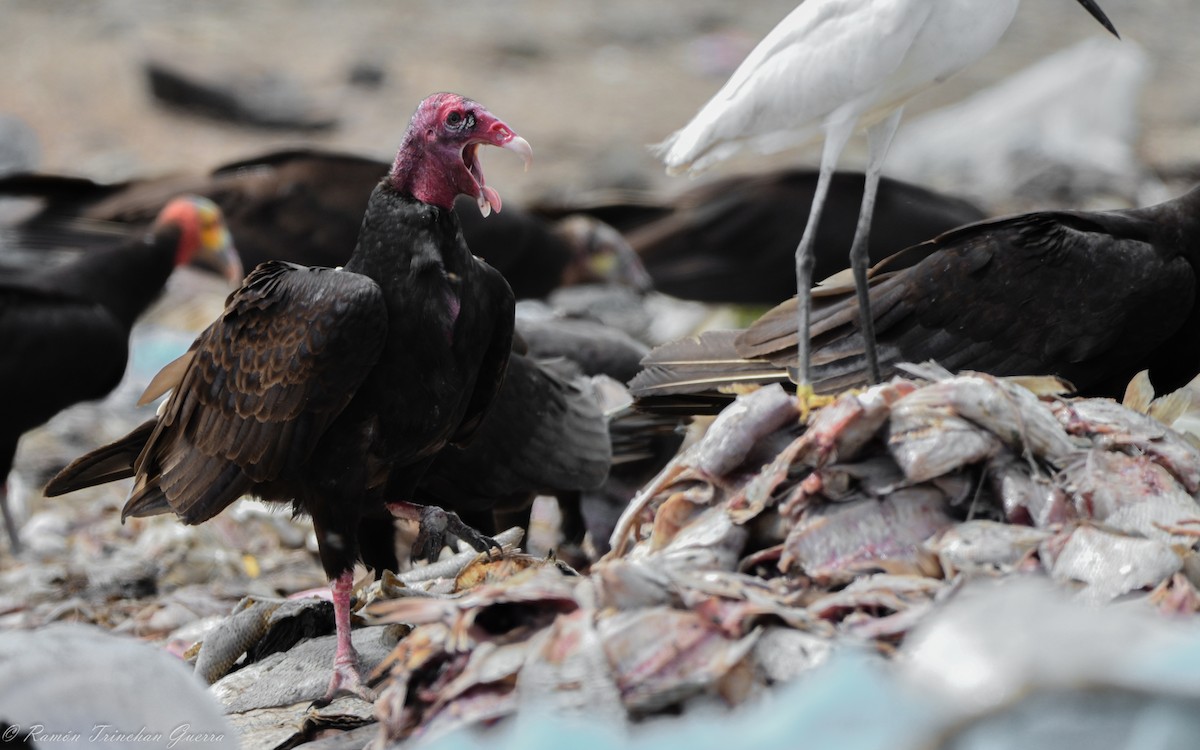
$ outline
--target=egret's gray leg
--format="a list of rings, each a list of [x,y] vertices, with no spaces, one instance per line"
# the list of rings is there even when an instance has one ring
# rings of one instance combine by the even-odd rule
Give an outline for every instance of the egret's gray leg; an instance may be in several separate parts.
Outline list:
[[[902,108],[895,111],[884,120],[871,126],[867,130],[869,148],[868,163],[861,206],[855,234],[850,253],[850,263],[854,278],[860,316],[859,325],[864,341],[868,372],[872,384],[880,381],[880,371],[876,347],[873,318],[871,314],[867,275],[869,259],[868,249],[871,224],[881,169],[902,114]]]
[[[22,550],[21,546],[17,521],[9,506],[8,487],[5,477],[0,477],[0,511],[9,541],[10,551],[14,556]]]
[[[810,343],[809,336],[810,324],[812,274],[814,263],[812,245],[815,239],[824,202],[826,198],[831,178],[841,153],[854,129],[855,117],[827,124],[819,174],[807,225],[796,251],[796,269],[798,300],[797,308],[798,354],[798,364],[796,368],[789,368],[789,377],[799,386],[803,388],[810,386]],[[811,394],[800,394],[804,397]]]

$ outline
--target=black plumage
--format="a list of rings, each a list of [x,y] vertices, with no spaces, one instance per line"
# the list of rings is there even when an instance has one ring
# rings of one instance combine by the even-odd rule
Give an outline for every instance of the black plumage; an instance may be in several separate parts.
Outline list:
[[[230,229],[248,268],[269,260],[283,260],[301,264],[333,267],[345,264],[354,248],[362,217],[373,188],[390,170],[387,162],[349,154],[309,149],[296,149],[273,152],[220,166],[207,175],[180,175],[105,184],[82,178],[43,174],[21,174],[0,178],[0,194],[39,197],[44,203],[22,226],[43,236],[50,230],[61,235],[60,244],[86,245],[92,238],[123,231],[139,231],[170,197],[184,191],[207,196],[224,209]],[[650,282],[633,252],[618,233],[594,219],[580,216],[549,220],[512,205],[485,220],[471,205],[473,198],[463,196],[456,205],[467,246],[505,276],[517,298],[541,298],[562,284],[612,282],[645,288]],[[20,226],[10,230],[13,242],[22,242]]]
[[[471,195],[483,210],[499,207],[499,196],[484,182],[477,151],[485,143],[513,150],[529,160],[529,145],[479,104],[454,94],[436,94],[419,105],[387,177],[372,191],[354,253],[342,269],[312,268],[278,261],[261,264],[229,299],[223,313],[154,387],[175,387],[135,464],[135,487],[122,515],[143,515],[172,511],[187,523],[202,523],[245,493],[290,505],[312,517],[322,563],[331,581],[338,634],[338,650],[327,698],[344,689],[363,690],[350,634],[349,608],[353,566],[360,557],[359,528],[378,519],[390,530],[389,510],[403,510],[423,472],[441,448],[471,439],[500,386],[511,348],[514,300],[501,274],[473,256],[465,244],[453,206],[456,195]],[[48,494],[86,483],[98,464],[111,477],[111,450],[99,463],[83,456],[47,485]],[[484,549],[490,541],[462,525],[449,528]]]
[[[586,530],[580,504],[583,493],[600,489],[612,468],[624,475],[624,463],[644,458],[644,444],[624,420],[613,423],[603,409],[605,397],[597,391],[590,376],[604,374],[623,381],[633,376],[648,348],[622,332],[589,320],[561,317],[528,318],[518,315],[509,369],[492,407],[469,444],[440,452],[414,491],[418,502],[435,504],[455,512],[475,527],[490,533],[514,526],[528,526],[531,502],[538,494],[556,497],[562,514],[564,542],[580,543]],[[364,560],[377,569],[396,569],[394,540],[381,534],[369,553],[364,549]]]
[[[121,382],[128,358],[128,338],[134,322],[160,294],[175,265],[189,263],[218,272],[240,282],[241,268],[218,209],[209,201],[195,197],[175,200],[163,208],[151,231],[136,239],[99,247],[72,263],[0,275],[0,389],[8,396],[0,426],[0,481],[9,475],[19,437],[74,403],[103,398]],[[17,547],[16,529],[8,515],[4,494],[0,493],[11,541]]]
[[[640,411],[633,407],[624,384],[638,373],[649,348],[622,331],[592,320],[567,316],[523,317],[518,311],[517,327],[531,357],[554,358],[590,377],[590,390],[603,402],[612,462],[603,484],[573,492],[557,492],[564,540],[572,545],[582,542],[586,531],[591,534],[592,552],[605,553],[612,525],[634,494],[674,456],[682,441],[683,431],[680,419]],[[564,441],[562,449],[575,447],[574,441]],[[509,523],[522,520],[509,518]]]
[[[817,180],[817,171],[792,169],[727,177],[699,185],[668,201],[631,195],[564,207],[568,211],[585,211],[623,232],[650,274],[656,290],[682,298],[718,303],[774,305],[795,294],[795,251],[805,227]],[[922,242],[953,228],[985,218],[984,212],[969,202],[886,177],[880,181],[868,250],[873,262],[904,248]],[[823,279],[847,268],[847,255],[854,236],[864,184],[862,173],[834,173],[814,244],[814,279]],[[909,264],[920,260],[920,253],[906,256]]]
[[[519,312],[516,325],[529,356],[540,359],[567,359],[584,375],[606,375],[623,383],[635,376],[640,369],[640,361],[649,351],[649,347],[621,330],[590,319],[566,316],[544,317],[522,317]]]
[[[1200,255],[1200,191],[1199,187],[1174,200],[1147,208],[1102,212],[1061,211],[1039,212],[971,224],[910,249],[927,257],[909,268],[889,273],[887,261],[876,268],[869,293],[884,377],[892,375],[898,362],[935,360],[951,370],[971,369],[999,375],[1052,374],[1068,379],[1084,395],[1120,396],[1131,377],[1144,368],[1161,391],[1179,388],[1200,371],[1200,309],[1196,302]],[[638,397],[672,404],[682,400],[724,398],[715,389],[732,383],[783,381],[796,356],[795,299],[770,311],[745,332],[714,332],[661,347],[647,358],[644,371],[632,385]],[[812,384],[819,393],[867,384],[863,343],[856,324],[857,308],[852,294],[827,290],[814,296]]]
[[[527,525],[529,508],[536,495],[553,495],[562,503],[578,505],[578,493],[601,486],[613,461],[607,421],[585,378],[577,378],[566,363],[539,361],[520,353],[512,354],[509,370],[492,410],[482,423],[474,440],[463,448],[449,448],[438,454],[416,490],[416,499],[466,514],[492,514],[494,521],[489,525],[494,532],[513,524]]]

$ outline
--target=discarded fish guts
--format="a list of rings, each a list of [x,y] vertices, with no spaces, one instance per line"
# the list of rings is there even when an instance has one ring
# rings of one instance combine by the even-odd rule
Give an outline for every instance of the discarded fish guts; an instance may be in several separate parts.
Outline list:
[[[930,366],[912,367],[915,376],[847,394],[814,413],[806,430],[799,423],[797,401],[774,386],[742,396],[634,498],[616,526],[609,553],[581,577],[549,563],[445,597],[409,596],[368,606],[375,621],[416,626],[374,672],[381,744],[430,737],[463,725],[493,722],[531,705],[621,722],[715,697],[734,705],[823,661],[839,638],[871,642],[886,653],[965,577],[1036,574],[1057,580],[1078,599],[1099,603],[1130,594],[1162,610],[1195,612],[1200,600],[1193,578],[1200,530],[1200,450],[1161,423],[1109,401],[1040,396],[1018,383],[979,374],[950,375]]]

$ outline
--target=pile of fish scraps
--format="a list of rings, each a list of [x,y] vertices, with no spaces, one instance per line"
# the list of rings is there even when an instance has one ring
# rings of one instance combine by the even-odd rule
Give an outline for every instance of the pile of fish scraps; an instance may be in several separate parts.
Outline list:
[[[781,685],[837,664],[847,649],[889,655],[914,644],[913,628],[928,628],[979,579],[1039,580],[1076,605],[1115,613],[1133,608],[1170,622],[1200,610],[1195,544],[1200,536],[1200,454],[1187,431],[1200,404],[1200,383],[1155,401],[1144,378],[1134,381],[1124,406],[1110,400],[1065,398],[1058,382],[1005,380],[977,374],[953,376],[927,364],[878,387],[842,395],[801,424],[798,400],[775,386],[744,394],[637,494],[616,525],[609,554],[580,573],[555,560],[518,553],[519,529],[496,535],[505,551],[488,557],[470,551],[360,586],[354,640],[377,698],[374,705],[348,695],[317,712],[308,707],[327,687],[334,646],[329,603],[302,595],[327,590],[312,555],[309,526],[246,501],[209,524],[187,528],[166,517],[120,526],[118,488],[94,506],[97,519],[80,518],[64,528],[31,520],[26,538],[38,560],[4,573],[14,605],[0,618],[12,627],[77,618],[148,639],[192,662],[244,747],[285,747],[338,740],[338,747],[421,745],[466,727],[489,726],[514,715],[576,717],[617,731],[656,717],[718,715],[734,706],[763,705],[783,695]],[[64,582],[79,578],[77,594]]]
[[[1189,437],[1110,399],[1065,399],[1054,381],[1004,380],[981,374],[952,375],[932,365],[907,367],[910,376],[844,395],[812,413],[807,429],[800,426],[798,400],[775,385],[741,396],[634,498],[612,536],[612,551],[582,575],[546,561],[447,595],[418,591],[367,606],[371,621],[413,627],[373,672],[380,747],[437,737],[452,729],[490,724],[527,707],[617,725],[700,705],[739,705],[825,661],[837,645],[855,643],[889,654],[928,613],[969,579],[1025,576],[1054,581],[1064,597],[1097,607],[1119,598],[1137,608],[1187,615],[1200,609],[1200,568],[1194,551],[1200,534],[1200,453]],[[1131,399],[1151,406],[1144,378]]]

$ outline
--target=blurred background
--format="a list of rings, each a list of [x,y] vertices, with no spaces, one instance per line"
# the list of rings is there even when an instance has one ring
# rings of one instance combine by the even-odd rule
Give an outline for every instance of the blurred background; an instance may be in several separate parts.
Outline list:
[[[487,158],[489,181],[509,200],[573,195],[613,185],[682,190],[687,178],[668,178],[646,148],[685,123],[761,37],[794,7],[795,0],[646,2],[639,0],[409,0],[387,4],[362,0],[262,0],[258,2],[163,0],[8,0],[0,9],[0,115],[23,121],[37,141],[7,135],[6,146],[40,170],[112,180],[184,170],[194,172],[282,146],[310,144],[389,159],[417,101],[434,90],[453,90],[478,99],[529,139],[536,152],[535,168],[524,177],[511,159]],[[1132,100],[1110,102],[1137,127],[1129,135],[1143,176],[1191,179],[1200,160],[1200,98],[1194,95],[1200,76],[1200,4],[1187,0],[1106,0],[1101,3],[1125,39],[1121,54],[1145,53]],[[905,121],[911,130],[921,112],[957,101],[1081,40],[1105,35],[1076,3],[1063,0],[1029,0],[1000,44],[977,65],[912,102]],[[259,103],[274,101],[303,127],[238,126],[156,104],[147,84],[147,62],[173,67],[200,79],[254,94]],[[810,150],[764,159],[761,165],[815,165],[819,153]],[[864,146],[855,139],[843,164],[861,167]],[[993,211],[1025,207],[990,194],[984,197]],[[1137,203],[1137,190],[1115,190],[1116,198]],[[760,166],[751,161],[718,169],[720,173]],[[1093,126],[1106,117],[1090,113]],[[1112,97],[1128,96],[1110,85]]]

